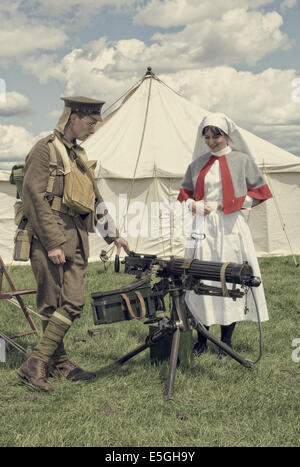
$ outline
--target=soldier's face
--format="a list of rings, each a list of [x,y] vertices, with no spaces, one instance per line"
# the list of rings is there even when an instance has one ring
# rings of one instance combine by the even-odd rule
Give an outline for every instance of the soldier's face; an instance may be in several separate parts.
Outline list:
[[[94,119],[88,116],[84,117],[80,119],[78,115],[74,115],[72,122],[72,126],[71,128],[74,135],[74,138],[80,140],[80,141],[84,140],[89,136],[94,133],[95,133],[95,127],[97,123]]]

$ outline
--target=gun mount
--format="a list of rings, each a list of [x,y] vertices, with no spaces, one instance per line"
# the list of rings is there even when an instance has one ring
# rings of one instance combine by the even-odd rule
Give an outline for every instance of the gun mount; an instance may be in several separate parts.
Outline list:
[[[258,287],[261,282],[260,278],[253,276],[253,270],[247,262],[241,264],[231,263],[220,263],[196,260],[188,260],[181,258],[163,259],[153,255],[143,255],[132,252],[125,259],[125,273],[137,276],[136,280],[126,286],[116,290],[91,294],[94,324],[107,324],[126,320],[147,318],[146,324],[162,321],[162,316],[157,316],[157,312],[166,311],[164,299],[166,295],[170,295],[171,310],[170,315],[159,328],[156,332],[147,336],[144,343],[119,359],[117,363],[122,364],[147,348],[155,345],[168,335],[173,335],[167,389],[167,397],[172,399],[175,375],[178,358],[178,352],[181,332],[196,329],[243,366],[252,368],[251,362],[245,359],[231,348],[207,331],[203,324],[195,319],[187,307],[184,296],[186,290],[192,290],[197,294],[218,296],[235,300],[244,297],[250,287]],[[152,285],[151,281],[155,278],[161,278]],[[232,284],[232,288],[228,289],[227,284]],[[215,285],[211,285],[211,282],[220,283]],[[206,285],[204,281],[210,282]]]

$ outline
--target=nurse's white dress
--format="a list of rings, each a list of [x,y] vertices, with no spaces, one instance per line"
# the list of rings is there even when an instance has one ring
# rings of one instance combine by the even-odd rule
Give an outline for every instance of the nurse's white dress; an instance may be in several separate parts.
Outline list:
[[[185,252],[185,257],[197,259],[205,261],[242,263],[247,260],[253,270],[253,275],[261,277],[260,270],[251,234],[246,219],[241,211],[224,215],[223,211],[217,210],[217,206],[222,202],[222,187],[218,158],[205,176],[204,187],[204,202],[213,211],[204,217],[202,221],[197,224],[202,226],[201,230],[205,233],[205,240],[189,240]],[[227,325],[237,321],[257,321],[258,319],[254,301],[249,288],[246,298],[240,298],[235,301],[228,297],[214,297],[197,295],[192,291],[186,291],[186,302],[194,317],[207,326],[214,324]],[[254,293],[261,321],[268,321],[268,314],[263,285],[252,289]],[[204,281],[205,284],[210,284],[220,287],[221,283]],[[231,284],[227,284],[227,289],[232,288]],[[251,206],[252,200],[248,198],[248,202]],[[214,154],[221,156],[225,151],[220,154]]]

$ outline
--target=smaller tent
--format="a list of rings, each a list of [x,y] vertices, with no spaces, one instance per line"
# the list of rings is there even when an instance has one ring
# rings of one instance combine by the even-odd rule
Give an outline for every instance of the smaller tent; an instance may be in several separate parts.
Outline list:
[[[6,170],[0,170],[0,255],[6,264],[12,262],[13,254],[13,240],[15,235],[16,227],[14,220],[14,205],[16,201],[16,186],[10,184],[9,179],[10,175],[10,171]]]

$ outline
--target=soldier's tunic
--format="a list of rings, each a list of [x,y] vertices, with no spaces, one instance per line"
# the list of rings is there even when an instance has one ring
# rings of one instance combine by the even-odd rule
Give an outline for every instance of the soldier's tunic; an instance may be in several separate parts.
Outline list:
[[[87,215],[75,215],[65,206],[64,213],[51,208],[51,202],[45,198],[50,173],[49,166],[50,157],[49,142],[54,139],[54,135],[50,135],[37,143],[26,158],[25,172],[23,188],[23,195],[24,211],[34,232],[31,250],[31,264],[37,283],[37,309],[45,318],[49,318],[58,307],[65,310],[73,318],[78,317],[83,310],[84,304],[84,277],[86,272],[89,249],[87,225]],[[57,169],[52,194],[62,199],[64,186],[64,169],[62,160],[57,150]],[[47,252],[60,246],[64,251],[66,259],[66,264],[55,264],[49,260]],[[55,134],[65,146],[69,156],[73,160],[78,150],[78,146],[67,141],[59,132],[55,130]],[[115,238],[107,236],[106,241],[110,244]]]
[[[26,159],[22,197],[24,213],[28,220],[28,227],[34,232],[30,255],[31,262],[37,285],[37,307],[43,318],[43,335],[39,343],[33,348],[30,356],[18,370],[18,375],[40,389],[48,391],[54,390],[47,380],[46,368],[48,364],[53,375],[62,375],[74,381],[94,378],[96,374],[82,369],[68,358],[63,341],[75,318],[81,315],[84,305],[84,281],[89,253],[88,232],[95,231],[94,221],[96,217],[94,211],[97,204],[103,202],[90,170],[85,161],[86,156],[82,148],[77,145],[75,139],[70,143],[65,137],[65,132],[72,138],[84,139],[88,136],[87,127],[94,128],[96,122],[101,121],[101,108],[104,102],[80,96],[61,99],[65,100],[65,107],[53,134],[39,141],[30,152]],[[118,237],[117,231],[115,237],[105,237],[109,244]],[[89,116],[89,121],[79,122]],[[60,264],[54,264],[57,259]],[[71,190],[66,189],[70,184]],[[51,260],[47,257],[50,252]]]

